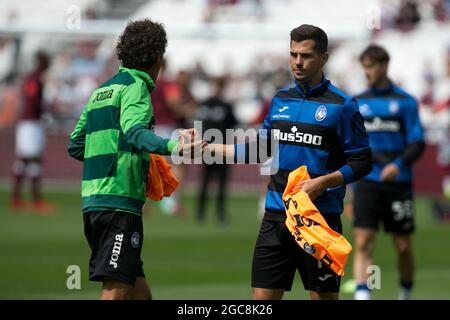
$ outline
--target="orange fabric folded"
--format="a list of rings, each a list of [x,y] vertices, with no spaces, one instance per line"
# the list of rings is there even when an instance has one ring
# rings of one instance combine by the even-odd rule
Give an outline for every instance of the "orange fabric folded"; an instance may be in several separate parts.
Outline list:
[[[283,200],[287,217],[285,223],[288,228],[301,248],[335,272],[339,276],[343,276],[346,263],[348,256],[352,250],[351,246],[344,236],[331,229],[321,214],[312,202],[308,195],[297,186],[302,181],[310,179],[306,166],[302,166],[289,174],[288,183],[283,195]]]
[[[179,185],[179,181],[175,177],[171,169],[170,165],[164,156],[159,155],[155,154],[150,154],[150,163],[148,176],[147,189],[147,197],[153,200],[158,201],[162,200],[164,196],[169,196],[176,190]]]

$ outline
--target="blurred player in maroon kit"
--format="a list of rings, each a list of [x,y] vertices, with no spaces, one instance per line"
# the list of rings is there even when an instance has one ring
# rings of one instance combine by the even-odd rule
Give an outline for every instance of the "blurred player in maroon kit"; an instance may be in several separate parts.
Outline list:
[[[43,77],[49,65],[49,58],[44,52],[38,51],[35,56],[36,62],[36,68],[29,74],[25,78],[22,89],[23,102],[16,129],[16,159],[13,165],[13,190],[10,202],[11,209],[20,209],[24,208],[24,202],[22,198],[22,186],[25,178],[29,178],[31,183],[31,190],[32,198],[31,209],[39,213],[49,213],[54,210],[54,206],[50,203],[42,199],[41,188],[41,175],[42,171],[41,164],[45,141],[45,133],[41,121],[41,116],[44,112],[43,99]]]

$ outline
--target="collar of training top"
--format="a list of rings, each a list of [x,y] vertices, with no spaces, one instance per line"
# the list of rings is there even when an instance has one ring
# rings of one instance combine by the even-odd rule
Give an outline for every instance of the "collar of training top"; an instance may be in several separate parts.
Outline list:
[[[330,81],[326,79],[324,75],[322,75],[322,79],[320,83],[316,86],[315,87],[311,87],[308,85],[303,85],[295,79],[295,86],[298,92],[303,96],[316,96],[322,94],[327,89],[330,82]]]
[[[392,82],[389,79],[389,85],[387,87],[383,88],[379,88],[371,87],[370,90],[373,94],[378,95],[386,94],[392,92],[394,90],[394,86]]]
[[[119,72],[128,72],[138,77],[143,80],[146,84],[150,92],[151,91],[156,87],[153,80],[149,74],[143,71],[142,71],[135,69],[128,68],[121,66],[119,68]]]

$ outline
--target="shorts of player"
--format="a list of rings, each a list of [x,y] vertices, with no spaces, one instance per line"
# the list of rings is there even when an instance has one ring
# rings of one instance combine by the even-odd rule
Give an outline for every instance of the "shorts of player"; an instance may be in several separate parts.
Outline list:
[[[261,224],[260,230],[255,247],[252,266],[252,287],[256,288],[279,289],[291,290],[296,270],[298,270],[305,289],[318,292],[339,292],[341,278],[335,274],[332,270],[304,251],[296,242],[285,224],[286,214],[279,212],[274,212],[266,211]],[[342,233],[342,224],[339,215],[330,215],[323,216],[331,228],[337,232]]]
[[[385,231],[397,234],[409,234],[413,232],[415,228],[414,217],[413,194],[411,185],[390,184],[365,181],[363,180],[356,183],[354,190],[354,227],[367,228],[378,230],[379,222],[383,222]]]
[[[103,281],[105,277],[111,278],[134,286],[137,277],[145,277],[143,269],[143,263],[141,259],[141,254],[143,238],[143,230],[142,217],[131,213],[116,211],[95,211],[84,213],[84,231],[91,250],[91,255],[89,265],[89,279],[92,281]]]
[[[37,158],[41,157],[44,148],[45,140],[45,135],[44,130],[42,124],[39,120],[23,120],[18,123],[16,130],[16,156],[19,158],[23,158],[27,159],[32,158]]]

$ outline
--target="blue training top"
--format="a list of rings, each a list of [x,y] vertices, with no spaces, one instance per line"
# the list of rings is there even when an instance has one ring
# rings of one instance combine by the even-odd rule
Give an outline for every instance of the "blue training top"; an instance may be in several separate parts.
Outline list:
[[[356,100],[332,85],[327,79],[323,78],[320,84],[314,88],[304,87],[297,82],[293,87],[280,90],[273,98],[269,112],[263,123],[262,131],[269,132],[272,138],[279,142],[278,149],[274,151],[272,165],[276,172],[271,177],[266,196],[265,206],[267,210],[284,212],[282,195],[286,187],[289,173],[301,166],[306,165],[311,178],[331,173],[338,170],[343,174],[345,183],[349,183],[361,177],[360,171],[348,159],[352,157],[358,159],[362,154],[369,155],[364,167],[369,167],[363,175],[370,171],[370,148],[362,117],[359,112]],[[345,185],[327,190],[313,202],[322,214],[341,214],[343,210],[343,199],[345,195]],[[244,144],[236,144],[235,149],[235,161],[242,162],[247,157],[248,147]]]
[[[400,168],[400,174],[393,183],[411,183],[412,179],[412,167],[403,163],[401,156],[408,145],[412,143],[424,140],[423,130],[418,113],[416,100],[411,95],[392,83],[390,83],[389,87],[383,90],[371,88],[356,97],[359,105],[360,111],[364,118],[366,130],[369,136],[370,145],[372,149],[374,161],[373,170],[363,179],[369,181],[380,182],[380,174],[384,166],[388,163],[393,162]]]

